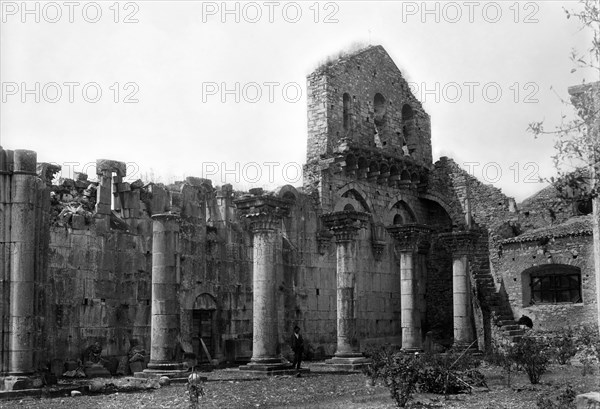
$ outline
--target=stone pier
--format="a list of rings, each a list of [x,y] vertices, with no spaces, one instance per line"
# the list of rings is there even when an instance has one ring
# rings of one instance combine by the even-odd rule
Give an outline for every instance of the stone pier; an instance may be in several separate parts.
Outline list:
[[[459,232],[445,233],[440,235],[440,237],[452,254],[453,264],[452,270],[453,296],[454,347],[459,348],[465,348],[471,346],[475,338],[474,334],[471,299],[471,286],[469,272],[469,265],[468,256],[472,252],[473,246],[476,240],[476,234],[471,231],[457,231]]]
[[[36,175],[37,157],[36,152],[24,150],[15,150],[14,155],[14,172],[12,178],[11,195],[12,199],[11,220],[11,240],[12,248],[10,254],[10,322],[9,353],[9,375],[28,375],[34,372],[33,361],[33,328],[35,240],[35,206],[37,173]]]
[[[249,364],[240,367],[241,370],[257,371],[269,375],[291,373],[296,372],[281,357],[277,352],[279,343],[277,300],[277,284],[280,279],[282,260],[281,229],[282,219],[288,215],[290,202],[273,196],[255,196],[234,201],[242,216],[248,223],[253,236],[253,337],[252,356]]]
[[[418,285],[419,269],[422,263],[417,262],[418,258],[429,250],[429,228],[425,226],[412,224],[413,225],[392,225],[387,228],[390,234],[394,237],[396,246],[400,255],[400,271],[401,315],[402,339],[402,350],[409,352],[422,351],[421,312],[419,306],[419,298]]]
[[[370,217],[367,213],[354,211],[342,211],[325,214],[321,217],[325,226],[331,230],[336,240],[336,254],[337,266],[336,270],[337,286],[337,348],[333,358],[326,362],[341,369],[358,369],[369,362],[360,352],[356,331],[356,316],[355,291],[358,253],[357,241],[358,231],[363,227]]]
[[[152,217],[153,224],[152,258],[152,294],[151,317],[151,337],[150,360],[144,374],[149,375],[177,377],[184,373],[182,363],[176,361],[176,355],[179,344],[177,337],[180,328],[179,317],[179,305],[177,297],[179,282],[178,276],[179,260],[178,247],[180,223],[180,217],[174,214],[157,214]]]

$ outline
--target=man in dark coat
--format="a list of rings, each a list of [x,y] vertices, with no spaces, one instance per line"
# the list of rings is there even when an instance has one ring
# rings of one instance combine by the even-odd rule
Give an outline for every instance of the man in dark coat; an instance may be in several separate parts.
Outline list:
[[[294,332],[291,338],[291,347],[294,354],[294,358],[293,367],[299,370],[301,365],[301,363],[304,347],[302,335],[300,333],[300,328],[297,326],[294,327]]]

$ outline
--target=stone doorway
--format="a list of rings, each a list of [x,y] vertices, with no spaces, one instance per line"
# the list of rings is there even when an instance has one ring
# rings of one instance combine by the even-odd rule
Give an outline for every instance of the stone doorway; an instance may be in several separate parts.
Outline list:
[[[218,311],[216,300],[212,295],[205,293],[198,296],[195,301],[191,313],[191,341],[194,355],[196,355],[197,363],[202,364],[210,363],[210,359],[219,359],[219,336],[217,323]],[[206,350],[210,356],[208,358]],[[205,345],[206,351],[204,349]]]
[[[215,310],[193,310],[192,315],[192,341],[193,351],[196,356],[199,363],[209,363],[208,358],[203,348],[201,340],[203,341],[210,355],[213,360],[215,355],[214,340],[214,316]]]

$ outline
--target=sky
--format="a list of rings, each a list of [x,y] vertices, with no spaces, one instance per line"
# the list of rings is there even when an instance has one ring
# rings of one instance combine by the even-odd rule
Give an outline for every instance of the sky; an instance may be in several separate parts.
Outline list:
[[[596,79],[592,71],[576,70],[569,57],[573,48],[583,53],[591,43],[591,32],[582,29],[576,18],[567,19],[563,8],[578,10],[576,1],[460,1],[456,2],[388,1],[211,2],[193,1],[73,1],[41,2],[1,1],[0,40],[0,81],[3,89],[0,110],[0,145],[5,149],[30,149],[38,152],[38,161],[62,165],[61,177],[72,177],[74,172],[95,173],[94,162],[101,157],[128,163],[128,182],[140,178],[166,183],[192,176],[211,178],[214,186],[231,183],[240,190],[255,187],[273,188],[287,183],[301,187],[301,170],[306,154],[307,119],[306,76],[330,56],[363,45],[382,45],[396,63],[431,117],[434,160],[447,155],[476,177],[520,201],[546,186],[537,179],[555,174],[551,158],[554,142],[551,136],[536,139],[526,131],[529,123],[544,120],[550,130],[573,111],[560,100],[568,98],[567,87]]]

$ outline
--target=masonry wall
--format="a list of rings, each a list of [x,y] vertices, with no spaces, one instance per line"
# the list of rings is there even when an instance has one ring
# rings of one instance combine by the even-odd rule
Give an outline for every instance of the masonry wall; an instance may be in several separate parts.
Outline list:
[[[432,164],[431,149],[430,119],[418,100],[412,94],[406,81],[392,60],[380,45],[324,65],[308,76],[308,141],[307,164],[316,163],[324,156],[333,154],[341,144],[347,143],[357,147],[398,156],[407,156],[420,165],[428,167]],[[310,172],[306,175],[311,178]]]
[[[517,318],[524,314],[534,321],[534,328],[544,330],[555,330],[562,329],[569,325],[597,325],[596,290],[591,236],[587,235],[558,238],[542,245],[537,241],[528,241],[520,243],[505,244],[497,266],[502,275],[506,291]],[[526,269],[547,264],[562,264],[581,268],[582,294],[582,303],[566,303],[529,305],[523,296],[525,286],[529,285],[527,277],[522,274]]]

